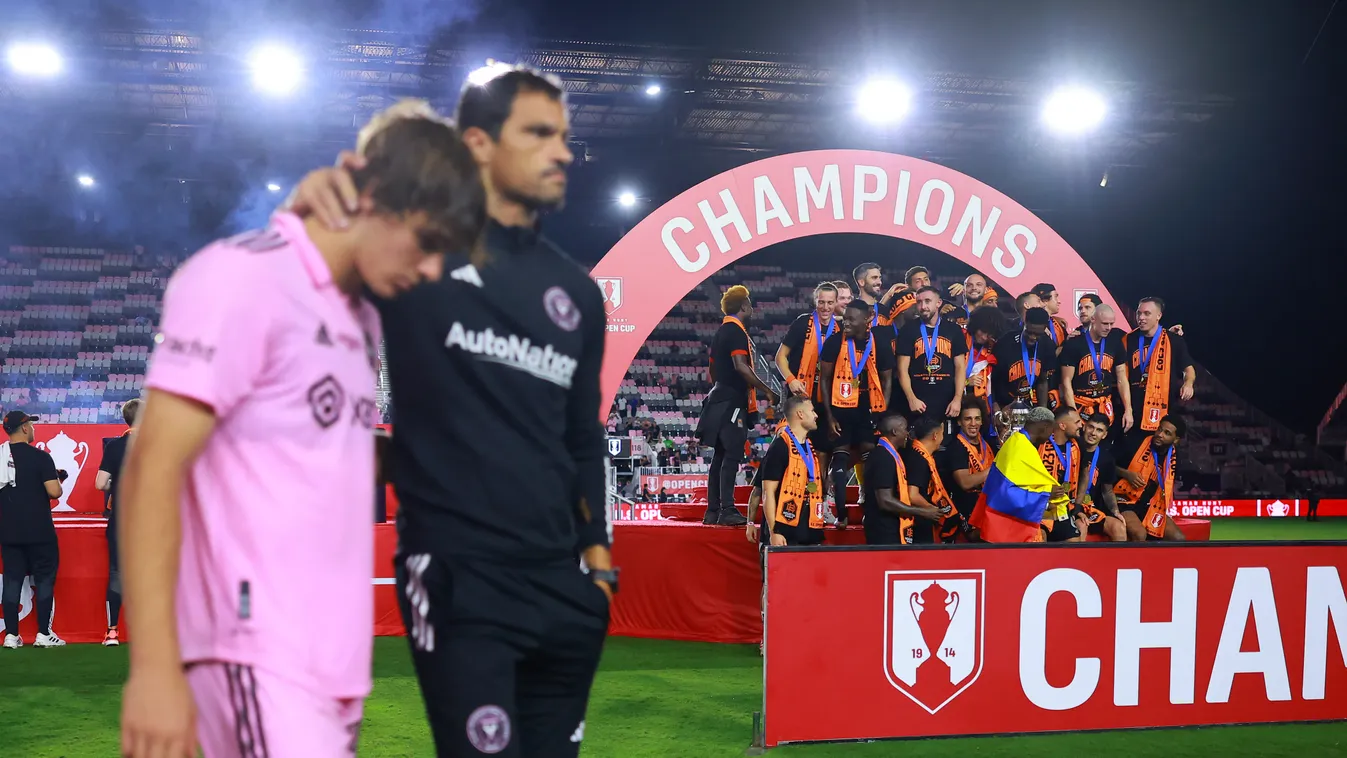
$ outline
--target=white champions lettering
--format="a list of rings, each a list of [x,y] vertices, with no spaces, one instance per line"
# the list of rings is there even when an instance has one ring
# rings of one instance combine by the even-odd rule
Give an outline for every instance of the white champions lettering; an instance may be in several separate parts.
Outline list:
[[[956,192],[952,185],[940,178],[915,179],[909,170],[898,170],[895,175],[878,166],[828,164],[813,175],[808,167],[794,166],[791,186],[783,193],[766,175],[752,177],[752,206],[746,192],[737,200],[729,189],[710,190],[698,203],[695,217],[676,216],[666,220],[661,229],[661,241],[674,262],[686,273],[699,272],[711,263],[714,252],[729,254],[737,244],[748,244],[756,237],[818,219],[864,221],[869,217],[881,217],[895,227],[913,227],[912,239],[941,238],[946,247],[954,247],[974,258],[987,261],[1000,276],[1012,280],[1024,272],[1028,259],[1038,247],[1038,233],[1021,223],[1007,223],[1002,209],[977,194]],[[844,204],[844,187],[851,187],[850,208]]]
[[[552,345],[536,346],[528,339],[513,335],[496,334],[490,327],[483,331],[474,331],[466,328],[459,322],[454,322],[445,342],[446,348],[458,348],[477,356],[482,360],[503,365],[529,374],[567,389],[571,387],[577,362],[574,358],[559,352]]]
[[[1019,668],[1020,684],[1027,699],[1039,708],[1064,712],[1089,702],[1099,687],[1106,658],[1078,655],[1070,682],[1060,686],[1047,682],[1044,640],[1054,638],[1047,611],[1049,598],[1058,592],[1072,597],[1077,618],[1102,618],[1111,612],[1114,629],[1112,705],[1123,707],[1139,706],[1142,676],[1168,676],[1168,704],[1229,703],[1236,674],[1255,675],[1261,680],[1261,695],[1271,702],[1292,701],[1295,686],[1293,665],[1297,657],[1302,661],[1299,681],[1302,700],[1324,700],[1332,647],[1347,658],[1347,595],[1335,566],[1308,566],[1302,607],[1294,595],[1284,593],[1280,610],[1268,567],[1238,567],[1228,596],[1209,597],[1203,602],[1225,610],[1205,689],[1198,688],[1199,673],[1197,664],[1199,571],[1194,568],[1173,568],[1171,581],[1144,580],[1141,569],[1126,568],[1116,571],[1115,605],[1111,610],[1103,603],[1096,577],[1075,569],[1053,569],[1038,575],[1029,583],[1021,602]],[[1157,586],[1169,585],[1169,618],[1141,621],[1143,582],[1148,582],[1145,593],[1160,591]],[[1302,613],[1304,622],[1303,649],[1298,656],[1288,655],[1287,647],[1300,644],[1301,638],[1283,635],[1283,618]],[[1169,670],[1143,670],[1140,661],[1142,649],[1165,649],[1169,655]],[[1244,640],[1251,630],[1255,642],[1252,650],[1245,650]]]

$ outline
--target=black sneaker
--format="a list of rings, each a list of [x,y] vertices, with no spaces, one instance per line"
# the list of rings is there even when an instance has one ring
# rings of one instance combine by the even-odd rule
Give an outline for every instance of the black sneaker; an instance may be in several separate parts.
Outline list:
[[[746,517],[735,509],[721,515],[719,519],[716,523],[721,526],[738,527],[745,526],[748,522]]]
[[[702,523],[705,525],[717,525],[718,521],[718,514],[712,511],[708,508],[706,512]]]

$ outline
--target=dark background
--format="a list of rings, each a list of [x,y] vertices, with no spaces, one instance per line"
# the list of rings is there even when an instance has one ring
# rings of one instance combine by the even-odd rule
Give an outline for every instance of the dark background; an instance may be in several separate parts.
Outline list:
[[[1058,176],[1052,203],[1030,206],[1079,251],[1124,304],[1153,293],[1170,301],[1166,323],[1183,322],[1194,357],[1244,397],[1299,431],[1311,432],[1344,381],[1344,334],[1334,319],[1347,268],[1344,245],[1347,211],[1341,74],[1347,72],[1347,8],[1328,15],[1333,1],[1013,2],[839,0],[812,4],[752,1],[660,3],[516,0],[435,3],[367,0],[262,2],[9,0],[0,11],[0,34],[77,24],[126,28],[179,19],[211,34],[250,34],[296,28],[440,29],[524,43],[531,38],[686,45],[711,50],[755,50],[854,57],[859,78],[867,67],[969,70],[1050,79],[1067,71],[1093,81],[1129,81],[1223,93],[1236,102],[1189,137],[1166,146],[1155,166],[1123,174],[1100,189],[1098,173]],[[154,166],[131,155],[98,178],[106,188],[113,173],[124,173],[118,192],[83,198],[68,185],[75,166],[89,165],[94,146],[47,135],[40,151],[11,136],[24,125],[9,123],[0,155],[0,242],[71,243],[73,235],[100,242],[192,247],[266,215],[254,192],[265,176],[295,180],[306,164],[269,154],[242,167],[227,156],[195,155],[196,175],[214,178],[193,188],[192,200],[172,209],[141,191],[137,178],[156,176]],[[575,171],[570,207],[548,222],[551,234],[578,259],[595,262],[636,218],[700,180],[760,156],[740,153],[678,154],[642,152]],[[756,258],[844,272],[864,257],[895,265],[921,261],[940,271],[960,272],[941,256],[887,240],[816,237],[759,254]],[[610,198],[622,186],[634,186],[649,201],[635,213],[618,210]],[[962,164],[960,169],[1015,195],[1015,176],[1005,179]]]

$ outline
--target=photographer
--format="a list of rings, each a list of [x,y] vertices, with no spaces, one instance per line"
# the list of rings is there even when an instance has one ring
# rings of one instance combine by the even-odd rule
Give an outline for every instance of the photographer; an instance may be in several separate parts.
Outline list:
[[[3,426],[9,440],[0,445],[0,560],[3,564],[3,610],[6,635],[2,646],[12,649],[22,647],[23,641],[18,632],[20,594],[25,576],[32,575],[38,616],[38,633],[34,644],[38,647],[55,647],[67,644],[51,631],[51,620],[54,603],[54,587],[59,559],[59,549],[49,501],[60,497],[66,472],[57,470],[50,454],[31,446],[35,436],[33,423],[37,418],[16,410],[4,415]]]

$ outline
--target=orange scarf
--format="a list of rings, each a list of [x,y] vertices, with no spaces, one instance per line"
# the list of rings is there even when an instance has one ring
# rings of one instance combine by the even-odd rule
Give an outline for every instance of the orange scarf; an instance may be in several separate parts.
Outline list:
[[[1067,489],[1066,498],[1061,501],[1053,501],[1053,514],[1058,517],[1064,516],[1067,505],[1066,501],[1075,499],[1078,485],[1080,462],[1080,454],[1079,443],[1073,440],[1068,440],[1069,450],[1067,454],[1070,460],[1066,463],[1065,480],[1062,462],[1059,460],[1051,439],[1039,447],[1040,456],[1047,471]],[[1042,523],[1046,526],[1051,526],[1055,518],[1045,518]]]
[[[1152,496],[1143,525],[1148,533],[1158,538],[1163,536],[1166,525],[1166,517],[1172,501],[1174,481],[1173,460],[1173,446],[1165,454],[1165,461],[1161,466],[1164,470],[1164,483],[1159,483],[1157,476],[1157,466],[1154,458],[1153,435],[1148,435],[1142,442],[1126,469],[1142,476],[1144,482],[1140,488],[1134,487],[1124,479],[1120,478],[1114,487],[1115,495],[1124,502],[1135,504],[1151,481],[1158,483],[1159,497]]]
[[[905,464],[896,450],[886,440],[882,439],[877,447],[882,449],[893,459],[895,470],[895,496],[900,503],[910,506],[911,502],[909,487],[907,481]],[[915,522],[914,518],[899,516],[899,530],[900,544],[912,544],[912,530]],[[872,455],[879,452],[875,451]]]
[[[789,454],[789,461],[777,494],[777,505],[776,522],[797,527],[802,513],[808,513],[808,528],[821,530],[824,526],[820,474],[817,458],[814,462],[815,475],[814,492],[809,492],[808,468],[800,452],[796,447],[787,429],[783,427],[778,435],[786,444]],[[801,439],[802,446],[807,443]]]
[[[851,364],[852,357],[856,355],[854,342],[849,338],[844,338],[834,369],[831,403],[836,408],[854,408],[858,406],[858,394]],[[874,336],[872,332],[868,337],[869,354],[866,360],[865,367],[867,374],[870,410],[876,413],[883,412],[887,407],[880,380],[874,349]]]
[[[751,370],[756,366],[756,357],[753,352],[753,343],[743,323],[737,317],[727,316],[722,320],[722,325],[726,323],[733,323],[743,331],[749,348],[749,353],[748,360]],[[747,402],[747,411],[750,413],[756,413],[759,409],[756,398],[756,394],[752,386],[748,387]],[[729,370],[733,370],[732,366]]]
[[[1147,369],[1140,376],[1144,386],[1144,396],[1141,411],[1140,428],[1145,431],[1154,431],[1158,429],[1160,421],[1168,412],[1170,399],[1171,383],[1170,339],[1163,327],[1157,325],[1156,336],[1148,346],[1150,355]],[[1137,332],[1137,348],[1132,354],[1131,364],[1134,371],[1142,371],[1142,357],[1141,350],[1142,340],[1146,339],[1143,334]]]
[[[931,474],[930,483],[930,490],[927,494],[928,501],[937,508],[950,508],[950,516],[943,519],[935,525],[937,537],[942,541],[947,542],[952,541],[958,532],[958,521],[954,516],[954,506],[952,498],[948,492],[939,474],[938,468],[932,454],[928,452],[918,443],[914,442],[911,446],[923,459]]]
[[[1060,347],[1070,336],[1066,323],[1062,318],[1053,315],[1050,319],[1049,335],[1052,339],[1056,347]]]
[[[816,396],[815,384],[817,376],[817,369],[821,346],[824,340],[814,329],[815,312],[808,314],[809,318],[807,322],[803,351],[800,357],[798,370],[794,378],[804,384],[811,397]],[[826,325],[820,314],[819,319],[820,328],[827,332],[830,326],[836,323],[830,313]]]
[[[970,472],[975,474],[989,470],[995,459],[991,446],[982,437],[977,438],[979,444],[976,448],[961,432],[956,437],[968,452],[969,466]]]

